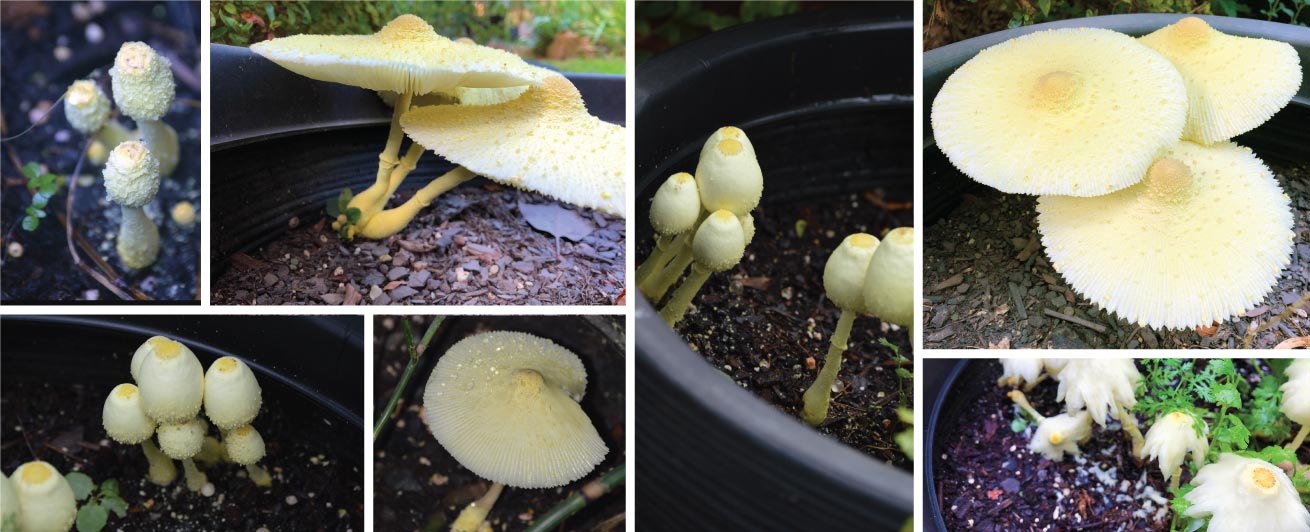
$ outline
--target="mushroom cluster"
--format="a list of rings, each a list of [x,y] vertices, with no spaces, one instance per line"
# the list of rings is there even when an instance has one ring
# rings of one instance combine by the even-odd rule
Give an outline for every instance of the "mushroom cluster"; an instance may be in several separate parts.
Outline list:
[[[681,172],[670,176],[657,191],[650,209],[650,221],[657,235],[655,249],[637,271],[637,283],[641,293],[657,305],[690,266],[691,271],[660,310],[660,315],[669,326],[674,326],[684,317],[691,301],[712,273],[726,271],[739,263],[756,230],[751,212],[759,203],[763,189],[763,176],[752,144],[743,130],[728,125],[715,131],[703,145],[694,175]]]
[[[42,461],[32,461],[21,465],[12,474],[12,478],[0,473],[0,530],[7,532],[67,532],[72,529],[77,515],[77,507],[72,487],[61,473],[49,463]]]
[[[1297,52],[1285,42],[1225,35],[1193,16],[1139,38],[1092,27],[1035,32],[986,49],[952,73],[932,105],[931,121],[937,144],[952,163],[970,178],[1008,193],[1038,194],[1038,230],[1052,265],[1075,290],[1096,305],[1142,327],[1181,329],[1207,326],[1247,312],[1266,296],[1290,261],[1294,238],[1290,200],[1265,164],[1249,150],[1229,140],[1260,125],[1289,102],[1302,82]]]
[[[882,241],[870,234],[858,233],[847,236],[832,253],[825,265],[823,281],[826,295],[841,311],[823,366],[814,382],[803,394],[802,419],[811,426],[818,426],[826,419],[830,401],[831,389],[838,373],[855,316],[869,314],[885,322],[908,328],[913,326],[913,252],[915,232],[910,226],[890,230]]]
[[[590,114],[574,84],[556,72],[530,65],[511,53],[462,40],[454,41],[442,36],[418,16],[402,14],[373,35],[296,35],[254,44],[251,50],[287,69],[309,78],[376,90],[394,107],[389,134],[381,155],[374,183],[351,199],[332,225],[345,238],[381,239],[398,232],[439,195],[479,175],[505,185],[533,190],[569,203],[624,217],[626,146],[623,127],[603,122]],[[418,163],[426,147],[459,166],[423,187],[402,205],[384,211],[388,201]],[[400,148],[406,134],[414,141],[401,157]]]
[[[261,389],[252,370],[242,361],[233,357],[220,357],[205,371],[195,354],[183,344],[163,336],[154,336],[143,343],[133,354],[130,370],[134,382],[117,385],[105,401],[101,419],[107,435],[117,443],[141,446],[149,465],[148,480],[159,485],[168,485],[177,477],[173,460],[182,460],[187,488],[198,492],[206,485],[207,477],[195,464],[196,460],[213,465],[222,459],[245,467],[249,477],[257,486],[268,487],[273,479],[257,462],[265,455],[264,441],[250,424],[258,414],[262,401]],[[221,443],[209,435],[210,422],[217,428],[223,439]]]
[[[1079,445],[1091,437],[1091,423],[1106,427],[1108,417],[1117,420],[1130,437],[1134,454],[1140,455],[1144,441],[1131,410],[1136,404],[1135,390],[1141,377],[1132,359],[1014,359],[1002,361],[1004,374],[998,381],[998,386],[1023,387],[1029,391],[1037,383],[1049,377],[1058,383],[1057,400],[1065,403],[1065,412],[1053,417],[1045,417],[1031,405],[1022,391],[1012,389],[1007,396],[1020,408],[1039,423],[1028,448],[1054,461],[1060,461],[1066,453],[1080,455]]]

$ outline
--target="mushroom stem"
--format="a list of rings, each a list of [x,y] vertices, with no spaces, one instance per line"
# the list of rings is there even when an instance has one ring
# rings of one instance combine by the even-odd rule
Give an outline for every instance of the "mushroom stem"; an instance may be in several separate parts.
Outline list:
[[[636,272],[636,279],[639,286],[652,275],[661,270],[668,262],[671,257],[669,254],[672,250],[672,244],[678,235],[658,235],[656,241],[655,248]]]
[[[375,183],[351,199],[347,208],[358,208],[362,213],[380,203],[384,203],[386,199],[384,195],[390,184],[390,177],[392,170],[400,163],[397,158],[404,133],[400,125],[400,117],[409,110],[414,94],[409,91],[398,96],[393,112],[387,143],[379,156],[379,163]]]
[[[158,256],[160,249],[159,233],[155,224],[145,213],[142,207],[121,206],[122,220],[117,241],[117,250],[123,264],[133,269],[143,269],[154,263]]]
[[[1030,403],[1022,392],[1016,390],[1008,392],[1007,396],[1017,405],[1035,419],[1039,422],[1045,421],[1046,417],[1039,413]]]
[[[408,149],[405,155],[391,172],[388,181],[388,187],[386,193],[383,197],[379,198],[375,205],[375,211],[367,214],[373,214],[385,207],[387,201],[394,193],[407,177],[409,173],[415,169],[418,161],[425,151],[425,147],[414,142]]]
[[[847,348],[847,343],[856,313],[842,310],[835,330],[830,342],[830,347],[824,361],[823,367],[812,385],[803,394],[802,417],[807,424],[817,427],[826,419],[830,403],[831,388],[840,369],[844,352]]]
[[[188,489],[194,492],[199,492],[208,481],[207,476],[196,467],[192,458],[182,459],[184,471],[185,479]]]
[[[417,214],[420,210],[430,204],[432,200],[441,194],[473,178],[475,174],[463,167],[457,167],[420,189],[414,196],[398,207],[380,212],[364,222],[363,226],[358,230],[358,234],[364,238],[379,239],[393,235],[403,229]]]
[[[159,162],[160,176],[170,176],[179,162],[179,146],[177,133],[172,127],[160,120],[142,120],[137,122],[140,136],[143,142],[151,153]]]
[[[250,479],[255,485],[262,487],[270,487],[272,483],[271,475],[261,466],[256,463],[252,463],[245,466]]]
[[[502,483],[494,483],[484,496],[470,504],[462,511],[451,525],[451,532],[477,532],[493,507],[504,487]]]
[[[1134,455],[1140,455],[1144,444],[1144,438],[1140,431],[1136,418],[1124,408],[1120,408],[1118,418],[1122,425],[1124,431],[1128,433],[1132,442],[1132,451]]]
[[[141,443],[142,450],[149,464],[149,469],[147,477],[151,482],[157,485],[164,486],[170,484],[176,479],[177,472],[173,461],[162,452],[155,444],[152,439],[147,439]]]
[[[645,286],[640,286],[641,291],[650,301],[655,302],[661,301],[667,292],[693,261],[694,257],[691,246],[692,239],[689,232],[675,241],[673,245],[675,251],[670,263],[658,274],[649,279]],[[677,240],[683,240],[680,245]]]
[[[1299,448],[1310,434],[1310,425],[1303,425],[1293,441],[1289,443],[1286,447],[1287,450],[1291,450],[1293,451]]]
[[[712,272],[699,265],[694,265],[691,272],[674,293],[666,304],[660,311],[661,318],[672,328],[684,317],[692,299],[698,292]]]

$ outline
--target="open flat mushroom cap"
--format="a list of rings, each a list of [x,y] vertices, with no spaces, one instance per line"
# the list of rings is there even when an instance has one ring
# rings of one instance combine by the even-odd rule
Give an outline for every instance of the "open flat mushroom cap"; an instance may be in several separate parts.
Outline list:
[[[951,74],[932,104],[931,121],[936,143],[957,168],[974,180],[1008,193],[1097,196],[1121,189],[1140,181],[1160,150],[1178,141],[1187,114],[1187,94],[1180,74],[1167,59],[1126,35],[1104,29],[1076,28],[1043,31],[1012,39],[984,50]]]
[[[457,461],[482,478],[514,487],[537,488],[561,486],[584,476],[602,461],[608,449],[578,403],[586,387],[586,372],[576,355],[553,342],[529,334],[513,332],[490,332],[470,336],[452,346],[439,360],[425,388],[423,417],[436,439]]]
[[[1183,514],[1195,518],[1209,518],[1208,531],[1274,531],[1299,532],[1310,531],[1310,511],[1302,504],[1295,487],[1282,469],[1262,460],[1225,453],[1217,461],[1201,468],[1190,483],[1196,487],[1183,497],[1192,504]]]
[[[1156,328],[1183,329],[1211,324],[1245,312],[1257,305],[1274,286],[1282,270],[1290,261],[1294,236],[1290,200],[1266,166],[1248,149],[1227,142],[1208,147],[1183,141],[1168,150],[1151,166],[1142,183],[1116,193],[1093,198],[1042,196],[1037,203],[1039,232],[1052,265],[1075,290],[1095,304],[1133,323]]]
[[[19,530],[26,532],[66,532],[72,529],[77,509],[73,491],[64,476],[50,464],[42,461],[24,463],[13,472],[12,479],[19,504]]]
[[[1291,363],[1285,372],[1288,379],[1280,388],[1282,399],[1280,410],[1290,419],[1300,425],[1310,425],[1310,359],[1297,359]]]
[[[1182,75],[1188,93],[1188,112],[1182,138],[1204,144],[1228,140],[1260,125],[1289,103],[1301,85],[1303,75],[1297,51],[1289,44],[1272,40],[1228,35],[1211,28],[1202,18],[1188,17],[1140,38],[1140,42],[1167,57]]]
[[[626,163],[627,148],[622,127],[607,123],[589,114],[576,88],[563,76],[552,74],[540,86],[531,88],[518,98],[496,105],[447,105],[416,108],[402,116],[401,124],[406,134],[416,142],[455,163],[499,183],[535,191],[565,202],[625,217],[625,186],[628,174]]]
[[[251,50],[293,72],[316,80],[339,83],[380,91],[421,94],[453,91],[456,86],[494,88],[537,84],[540,80],[534,69],[514,54],[488,47],[452,41],[436,33],[433,28],[419,17],[407,14],[396,18],[373,35],[299,35],[279,38],[254,44]]]
[[[138,444],[151,437],[154,433],[156,425],[155,421],[147,416],[141,406],[140,395],[136,386],[128,382],[117,386],[112,390],[103,407],[102,414],[102,424],[108,435],[115,441],[126,444]]]

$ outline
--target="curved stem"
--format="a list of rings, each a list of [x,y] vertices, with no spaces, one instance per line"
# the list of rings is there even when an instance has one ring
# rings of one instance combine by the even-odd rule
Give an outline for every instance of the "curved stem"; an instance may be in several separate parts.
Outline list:
[[[691,272],[660,311],[660,315],[670,328],[674,327],[684,317],[691,300],[699,290],[712,272],[698,265],[694,265]]]
[[[584,485],[579,491],[574,493],[544,513],[525,529],[525,532],[545,532],[556,529],[565,519],[579,511],[589,503],[608,493],[624,483],[626,479],[626,469],[624,465],[619,465],[599,478]]]
[[[472,172],[462,167],[458,167],[434,180],[420,190],[401,206],[383,211],[364,221],[357,234],[365,238],[376,239],[386,238],[400,231],[417,215],[420,210],[428,205],[439,195],[476,176]]]
[[[1016,390],[1008,393],[1007,396],[1017,405],[1040,423],[1047,418],[1044,416],[1033,407],[1022,392]]]
[[[802,415],[804,421],[811,426],[817,427],[826,419],[830,404],[831,389],[841,366],[843,354],[847,347],[850,332],[856,313],[842,310],[827,353],[825,357],[823,367],[812,385],[803,393],[803,402]]]
[[[385,207],[386,203],[411,172],[416,168],[417,162],[426,150],[422,145],[416,143],[412,143],[398,163],[398,164],[390,173],[388,179],[388,187],[385,194],[374,204],[375,209],[373,213],[380,211]]]
[[[400,123],[401,116],[409,110],[414,93],[406,93],[398,96],[394,108],[387,142],[379,157],[378,171],[375,179],[375,183],[351,199],[347,208],[358,208],[362,212],[369,208],[378,202],[381,196],[384,204],[386,198],[383,194],[389,186],[391,170],[399,164],[397,157],[404,135]]]
[[[157,485],[164,486],[170,484],[176,479],[176,468],[172,460],[159,450],[152,439],[147,439],[140,444],[143,452],[149,464],[149,468],[147,477],[149,481]]]
[[[677,235],[658,235],[656,239],[655,248],[636,272],[636,281],[638,286],[655,272],[660,271],[664,265],[668,263],[671,244]]]
[[[1128,433],[1131,439],[1132,445],[1132,451],[1134,456],[1139,456],[1144,445],[1144,438],[1140,431],[1136,418],[1127,409],[1120,407],[1118,418],[1122,425],[1124,431]]]
[[[494,483],[484,496],[473,502],[463,509],[451,526],[451,532],[477,532],[481,526],[503,490],[504,484]]]

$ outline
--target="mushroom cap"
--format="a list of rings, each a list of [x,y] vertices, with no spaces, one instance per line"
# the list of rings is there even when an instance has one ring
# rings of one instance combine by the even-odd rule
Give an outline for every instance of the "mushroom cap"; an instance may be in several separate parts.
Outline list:
[[[156,424],[154,420],[148,417],[142,408],[138,388],[129,382],[115,387],[105,402],[102,412],[102,424],[107,434],[115,441],[125,444],[138,444],[150,438],[154,433]]]
[[[13,472],[12,479],[19,505],[19,530],[26,532],[66,532],[71,530],[76,514],[76,504],[73,492],[65,477],[50,464],[43,461],[33,461],[21,465]]]
[[[145,341],[136,349],[133,355],[130,366],[130,372],[134,381],[138,380],[138,375],[141,364],[149,353],[162,343],[171,340],[164,336],[157,335],[150,338]]]
[[[64,109],[66,118],[72,127],[85,134],[92,134],[100,130],[109,116],[111,103],[109,99],[95,82],[91,80],[77,80],[65,92]]]
[[[196,417],[202,405],[204,386],[204,371],[200,363],[191,350],[181,343],[166,338],[155,344],[142,361],[138,371],[137,382],[143,408],[147,415],[158,422],[161,432],[165,423],[184,423]]]
[[[279,38],[254,44],[250,50],[297,74],[317,80],[344,84],[379,91],[420,94],[451,92],[457,87],[494,88],[537,84],[540,80],[538,72],[517,56],[508,52],[474,44],[455,42],[436,33],[433,27],[417,16],[407,14],[397,17],[373,35],[299,35]]]
[[[742,225],[745,245],[748,245],[752,242],[756,232],[756,229],[752,213],[748,212],[739,217]]]
[[[1261,125],[1289,103],[1301,85],[1303,75],[1298,54],[1290,44],[1272,40],[1228,35],[1214,29],[1198,17],[1188,17],[1140,38],[1140,42],[1158,52],[1170,60],[1180,73],[1187,89],[1188,111],[1182,139],[1207,144],[1228,140]]]
[[[1049,376],[1058,380],[1060,374],[1067,364],[1070,359],[1060,358],[1046,358],[1042,360],[1042,364]]]
[[[859,314],[867,313],[864,299],[864,288],[869,263],[879,245],[879,240],[874,236],[864,233],[856,233],[846,237],[831,254],[824,266],[823,282],[826,295],[838,308]]]
[[[116,56],[114,64],[109,71],[115,102],[123,113],[139,121],[157,120],[165,114],[174,100],[175,92],[175,85],[171,69],[171,62],[148,45],[142,42],[127,42],[121,46]]]
[[[1300,425],[1310,425],[1310,359],[1297,359],[1291,363],[1285,371],[1288,380],[1280,388],[1282,395],[1282,402],[1279,408],[1288,418]]]
[[[423,418],[440,444],[459,462],[479,476],[506,485],[525,488],[553,487],[563,485],[583,477],[602,461],[608,449],[578,403],[586,388],[586,372],[578,356],[553,342],[529,334],[514,332],[490,332],[470,336],[453,345],[439,360],[425,387]]]
[[[1087,411],[1080,410],[1070,413],[1063,413],[1059,415],[1046,418],[1040,421],[1032,439],[1029,443],[1029,449],[1040,454],[1053,461],[1062,461],[1066,452],[1077,456],[1081,453],[1079,443],[1085,441],[1091,434],[1091,418]]]
[[[745,231],[739,219],[728,210],[718,210],[709,215],[701,224],[694,234],[692,244],[693,258],[698,265],[714,272],[724,271],[738,264],[744,254],[745,244]]]
[[[204,438],[208,430],[208,426],[203,419],[196,417],[180,423],[162,423],[158,425],[157,430],[159,445],[160,449],[171,458],[179,460],[191,458],[199,452],[203,444]]]
[[[1008,193],[1098,196],[1138,183],[1160,150],[1178,141],[1187,113],[1187,94],[1181,76],[1168,60],[1130,37],[1113,31],[1093,28],[1070,28],[1037,32],[1000,43],[979,53],[950,76],[932,104],[931,121],[936,142],[951,162],[970,178]]]
[[[265,456],[266,449],[264,441],[259,432],[249,425],[245,425],[229,431],[225,434],[223,443],[229,458],[233,462],[243,465],[255,464]]]
[[[12,529],[16,531],[19,521],[19,504],[15,487],[9,477],[0,472],[0,530],[8,532]]]
[[[1194,424],[1195,418],[1187,413],[1176,411],[1160,417],[1148,430],[1139,457],[1157,459],[1163,474],[1164,480],[1169,481],[1173,474],[1177,473],[1184,461],[1187,453],[1191,452],[1196,463],[1202,463],[1208,451],[1209,443],[1202,430],[1202,434],[1198,434]],[[1202,421],[1202,426],[1208,426]]]
[[[894,229],[884,236],[869,262],[864,287],[865,308],[868,313],[884,321],[909,328],[914,322],[914,272],[913,251],[916,234],[913,227],[902,227]]]
[[[496,105],[446,105],[415,108],[402,116],[401,125],[408,137],[452,162],[502,184],[536,191],[565,202],[625,217],[625,194],[627,178],[627,145],[623,127],[607,123],[589,114],[576,88],[564,76],[549,74],[540,86],[531,88],[518,98]]]
[[[262,402],[262,391],[252,370],[241,360],[230,356],[220,358],[213,363],[205,374],[203,400],[206,416],[221,430],[227,431],[248,424],[258,415]]]
[[[1225,453],[1220,455],[1219,460],[1201,468],[1190,483],[1196,487],[1183,497],[1192,504],[1183,514],[1195,518],[1209,518],[1208,529],[1214,531],[1261,530],[1290,532],[1310,530],[1310,511],[1302,504],[1294,486],[1282,469],[1261,460]]]
[[[1108,413],[1117,416],[1121,412],[1128,412],[1136,403],[1135,392],[1137,383],[1141,377],[1132,359],[1101,358],[1097,359],[1070,359],[1058,376],[1057,401],[1064,401],[1070,411],[1085,409],[1090,413],[1092,420],[1104,428]]]
[[[731,126],[719,129],[708,138],[702,149],[695,172],[702,203],[706,211],[727,210],[740,217],[755,208],[761,199],[763,187],[763,176],[750,140],[741,129]]]
[[[141,207],[153,200],[158,191],[160,180],[159,162],[140,141],[127,141],[116,146],[110,154],[104,170],[104,184],[111,200],[125,207]]]
[[[702,211],[697,184],[693,176],[685,172],[679,172],[669,177],[656,191],[650,209],[650,222],[655,232],[664,235],[677,235],[693,229]]]
[[[1035,383],[1041,374],[1043,366],[1043,360],[1034,358],[1002,358],[1000,362],[1002,369],[1002,375],[999,381],[1001,384],[1016,387],[1028,383]]]
[[[1140,184],[1115,193],[1093,198],[1042,196],[1037,203],[1039,232],[1053,267],[1085,298],[1131,322],[1158,328],[1182,329],[1203,326],[1246,312],[1260,302],[1278,280],[1281,269],[1290,262],[1294,236],[1290,200],[1266,166],[1248,149],[1227,142],[1208,147],[1183,141],[1165,152]]]

